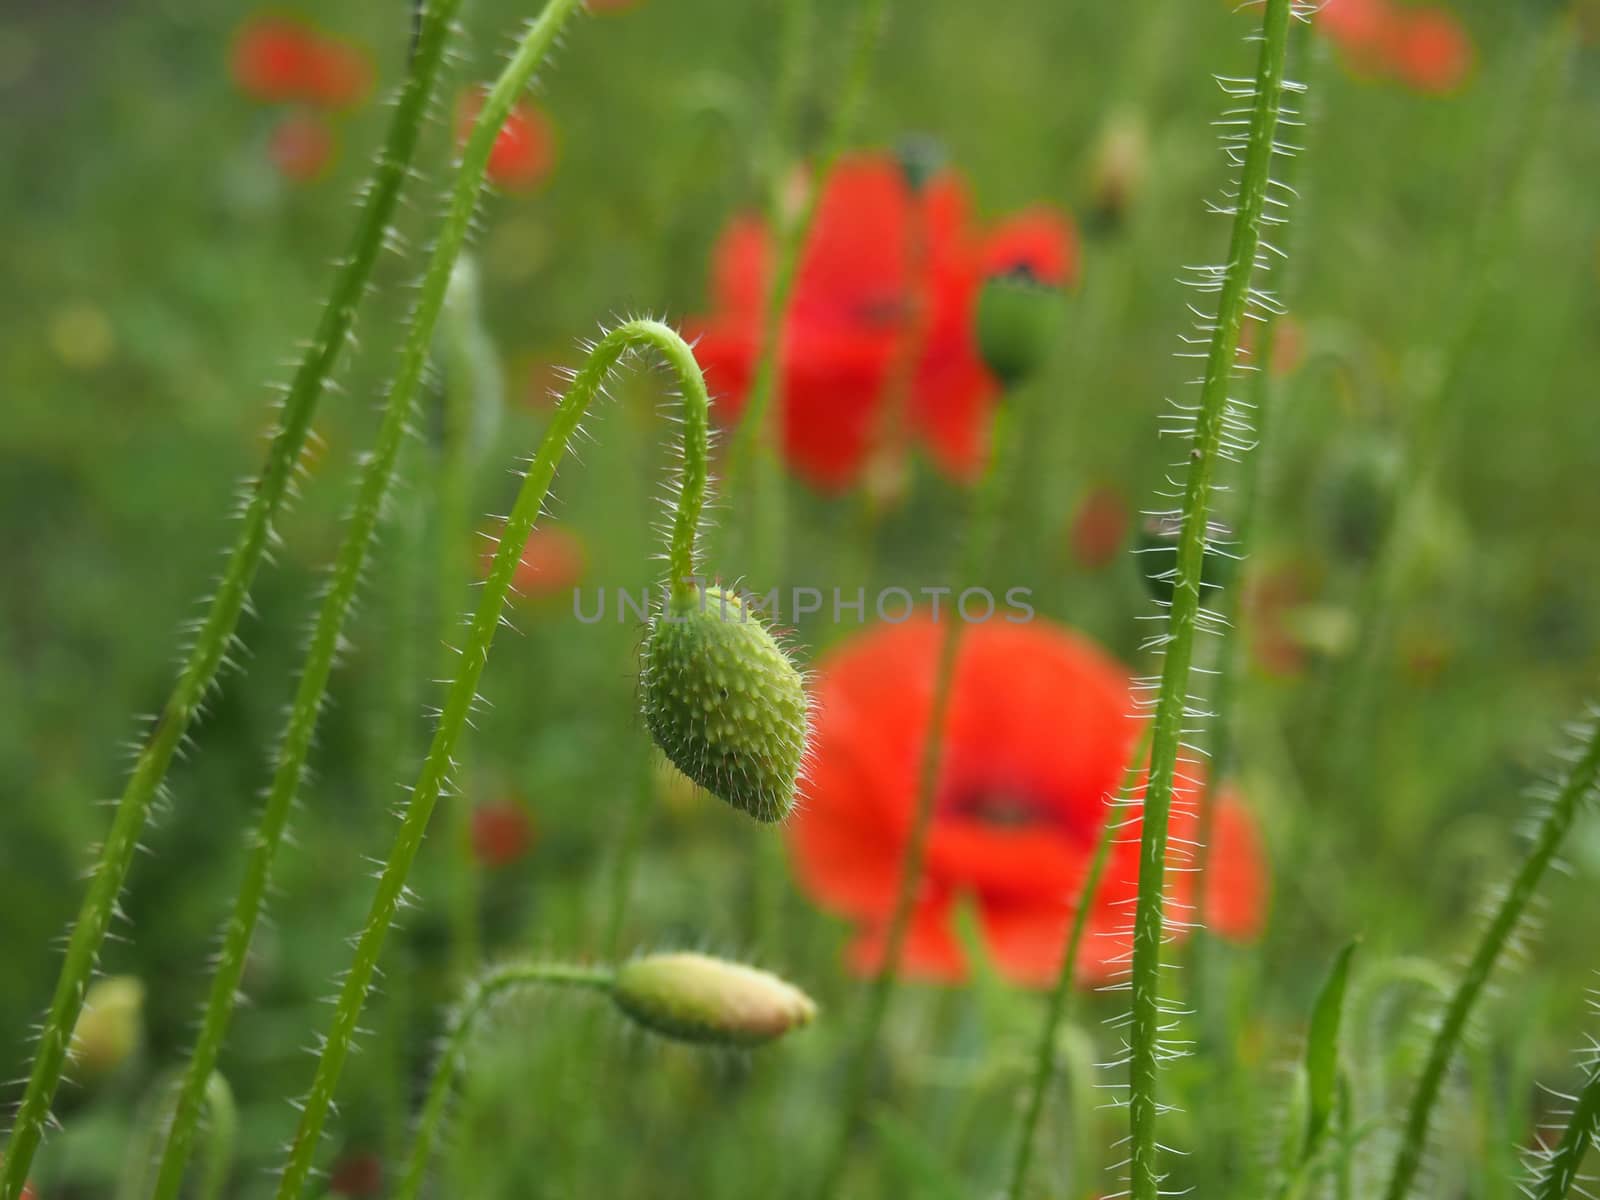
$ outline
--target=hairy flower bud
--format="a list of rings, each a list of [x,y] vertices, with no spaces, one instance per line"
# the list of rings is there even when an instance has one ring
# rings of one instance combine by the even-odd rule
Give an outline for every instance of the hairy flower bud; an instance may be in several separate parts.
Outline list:
[[[748,1047],[768,1042],[811,1023],[817,1012],[815,1003],[803,992],[770,972],[692,952],[650,954],[632,960],[617,970],[612,993],[617,1006],[630,1018],[658,1034],[680,1040]]]
[[[641,652],[641,693],[644,718],[657,745],[687,777],[761,822],[781,821],[793,807],[808,735],[808,704],[801,676],[761,620],[732,592],[711,586],[670,601],[654,620]]]
[[[112,1073],[129,1058],[140,1044],[142,1026],[142,1011],[145,989],[143,982],[133,976],[114,976],[98,980],[89,987],[71,1040],[69,1054],[73,1064],[85,1077],[98,1077]]]
[[[987,277],[980,292],[975,316],[976,336],[980,356],[987,368],[1008,389],[1028,380],[1043,365],[1059,328],[1064,306],[1060,290],[1040,280],[1026,265]]]

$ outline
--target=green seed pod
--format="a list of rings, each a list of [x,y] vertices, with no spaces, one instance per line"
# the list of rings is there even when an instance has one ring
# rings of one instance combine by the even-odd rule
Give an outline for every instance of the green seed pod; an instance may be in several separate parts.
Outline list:
[[[651,954],[630,961],[616,972],[612,993],[616,1004],[628,1017],[659,1035],[685,1041],[749,1047],[768,1042],[810,1024],[817,1012],[816,1005],[804,992],[769,972],[691,952]]]
[[[1141,523],[1137,549],[1137,563],[1151,595],[1159,601],[1170,604],[1175,592],[1173,574],[1176,568],[1181,521],[1169,518],[1151,518]],[[1201,603],[1205,605],[1216,591],[1228,585],[1233,577],[1236,560],[1216,550],[1210,550],[1203,556],[1201,576]],[[1208,524],[1207,541],[1213,545],[1228,541],[1232,531],[1217,521]]]
[[[1045,361],[1061,323],[1064,307],[1060,290],[1039,280],[1026,266],[987,277],[977,301],[975,321],[977,345],[983,362],[1007,389],[1014,388],[1035,374]]]
[[[1369,561],[1383,543],[1393,518],[1403,465],[1398,448],[1389,440],[1373,437],[1351,442],[1333,458],[1319,491],[1321,525],[1328,544],[1340,557],[1357,564]]]
[[[642,710],[649,730],[660,749],[689,778],[758,821],[778,822],[793,808],[808,737],[808,703],[801,676],[761,620],[732,592],[711,586],[672,600],[654,619],[641,651]]]

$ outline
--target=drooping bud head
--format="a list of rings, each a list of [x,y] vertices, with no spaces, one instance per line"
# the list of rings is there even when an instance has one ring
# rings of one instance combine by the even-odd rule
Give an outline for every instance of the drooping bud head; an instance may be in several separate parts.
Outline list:
[[[784,819],[793,807],[808,735],[808,704],[801,676],[757,614],[734,591],[698,587],[668,602],[655,617],[641,652],[641,688],[643,715],[654,740],[671,761],[692,780],[755,819],[772,823]]]
[[[679,952],[648,955],[632,960],[617,971],[612,992],[616,1004],[631,1019],[660,1035],[686,1041],[748,1047],[768,1042],[811,1023],[817,1012],[815,1003],[803,992],[772,973],[697,953]]]
[[[1060,328],[1064,307],[1061,290],[1042,281],[1029,266],[1023,265],[987,277],[979,294],[975,319],[977,347],[985,366],[1007,389],[1018,386],[1037,372],[1044,363]]]

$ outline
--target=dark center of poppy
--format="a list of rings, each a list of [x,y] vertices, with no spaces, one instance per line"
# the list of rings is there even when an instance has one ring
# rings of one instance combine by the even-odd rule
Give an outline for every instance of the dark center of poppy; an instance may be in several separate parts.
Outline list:
[[[946,808],[949,815],[967,819],[998,829],[1017,829],[1055,824],[1051,812],[1031,797],[1007,790],[976,790],[957,797]]]

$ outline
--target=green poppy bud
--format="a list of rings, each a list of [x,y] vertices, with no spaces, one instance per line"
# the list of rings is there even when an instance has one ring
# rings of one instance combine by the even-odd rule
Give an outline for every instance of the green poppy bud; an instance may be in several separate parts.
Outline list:
[[[630,961],[617,971],[612,990],[614,1001],[628,1017],[659,1035],[685,1041],[749,1047],[768,1042],[810,1024],[817,1012],[816,1005],[804,992],[769,972],[691,952],[651,954]]]
[[[143,982],[133,976],[112,976],[97,981],[88,988],[69,1047],[70,1062],[86,1078],[97,1078],[110,1074],[127,1061],[139,1046],[142,1035],[142,1012],[145,990]]]
[[[1137,562],[1151,595],[1159,601],[1170,604],[1175,592],[1173,576],[1177,566],[1177,549],[1182,526],[1181,520],[1173,518],[1150,518],[1141,523],[1137,549]],[[1237,560],[1213,548],[1203,556],[1201,575],[1201,603],[1206,604],[1215,591],[1227,586],[1232,579]],[[1211,544],[1226,543],[1232,532],[1218,521],[1208,524],[1207,540]]]
[[[757,820],[777,823],[792,810],[806,749],[809,713],[802,677],[763,622],[733,592],[710,586],[669,601],[653,621],[641,652],[641,690],[643,715],[654,740],[671,761],[693,781]]]
[[[1358,563],[1368,561],[1382,544],[1393,518],[1402,465],[1399,449],[1389,440],[1373,437],[1347,445],[1336,455],[1320,490],[1322,524],[1329,544],[1343,558]]]
[[[1060,290],[1041,281],[1024,265],[1012,270],[989,276],[982,286],[976,308],[976,338],[980,356],[987,368],[1009,390],[1028,380],[1043,365],[1060,327],[1064,306]]]

